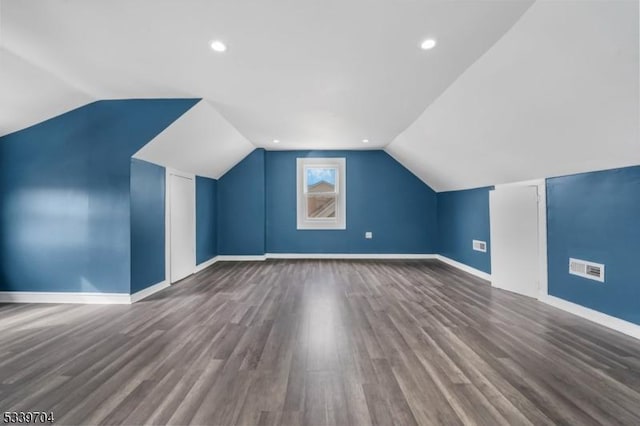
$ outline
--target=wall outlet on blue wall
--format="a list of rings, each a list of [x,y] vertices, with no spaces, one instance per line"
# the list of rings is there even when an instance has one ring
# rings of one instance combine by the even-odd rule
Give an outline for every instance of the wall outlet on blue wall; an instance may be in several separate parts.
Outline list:
[[[371,231],[367,231],[366,233],[365,231],[365,238],[368,239],[372,239],[373,237],[373,233]]]

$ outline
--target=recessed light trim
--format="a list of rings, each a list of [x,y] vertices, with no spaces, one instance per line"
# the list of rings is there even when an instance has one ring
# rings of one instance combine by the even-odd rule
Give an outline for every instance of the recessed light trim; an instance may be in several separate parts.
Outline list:
[[[437,43],[435,39],[429,38],[430,39],[426,39],[420,44],[421,49],[425,50],[429,50],[435,47]]]
[[[221,41],[217,40],[213,40],[210,44],[211,49],[217,52],[225,52],[227,49],[226,45]]]

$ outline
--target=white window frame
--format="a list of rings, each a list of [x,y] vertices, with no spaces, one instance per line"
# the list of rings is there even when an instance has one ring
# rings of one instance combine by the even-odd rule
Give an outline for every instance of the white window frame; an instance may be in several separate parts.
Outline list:
[[[297,158],[297,230],[346,230],[346,158]],[[306,210],[307,206],[306,200],[307,196],[305,192],[306,184],[306,170],[309,168],[331,168],[336,169],[336,189],[337,193],[336,208],[336,218],[308,218]]]

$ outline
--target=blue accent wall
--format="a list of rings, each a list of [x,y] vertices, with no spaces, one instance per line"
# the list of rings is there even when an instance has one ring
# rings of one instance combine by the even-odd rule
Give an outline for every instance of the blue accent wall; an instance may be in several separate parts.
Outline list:
[[[548,261],[549,294],[634,323],[640,324],[640,219],[640,166],[547,179]],[[605,284],[568,274],[569,257],[605,264]]]
[[[218,254],[217,241],[217,180],[198,176],[196,177],[196,263],[200,264],[209,260]]]
[[[218,180],[218,249],[220,255],[263,255],[265,251],[265,153],[264,149],[256,149]]]
[[[129,293],[131,276],[130,199],[131,156],[196,103],[197,99],[155,99],[151,100],[120,100],[95,102],[28,128],[0,138],[0,291],[41,291]]]
[[[131,264],[131,294],[165,280],[165,187],[166,175],[165,168],[142,160],[132,159],[131,164]]]
[[[491,273],[490,240],[489,192],[491,187],[438,193],[438,253],[449,258],[487,273]],[[474,239],[487,242],[487,253],[472,250],[472,243]]]
[[[382,150],[369,151],[267,151],[266,157],[266,252],[277,253],[435,253],[437,233],[436,193],[414,175]],[[296,201],[296,160],[300,157],[346,157],[347,230],[297,230]],[[367,231],[373,232],[373,239],[364,239]]]

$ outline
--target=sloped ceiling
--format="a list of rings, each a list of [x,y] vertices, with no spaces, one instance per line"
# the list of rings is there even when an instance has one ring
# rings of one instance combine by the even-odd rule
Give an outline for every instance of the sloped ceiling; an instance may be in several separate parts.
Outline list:
[[[387,151],[438,191],[475,187],[640,164],[639,53],[638,1],[539,1],[534,4],[511,30],[461,76],[410,126],[387,147]]]
[[[3,49],[0,79],[0,134],[9,133],[95,99],[174,97],[204,99],[136,155],[149,161],[217,178],[255,145],[271,149],[385,149],[436,190],[458,189],[640,163],[638,119],[638,1],[486,1],[338,0],[200,1],[113,0],[109,2],[0,0],[0,45]],[[225,54],[216,54],[208,47],[211,39],[221,39],[229,46]],[[417,47],[426,36],[439,40],[435,49],[424,52]]]
[[[369,149],[383,147],[415,120],[424,109],[516,22],[532,1],[490,1],[338,0],[202,1],[113,0],[107,1],[66,0],[62,1],[2,0],[3,44],[26,59],[89,89],[98,98],[198,97],[206,100],[255,145],[275,149]],[[221,39],[229,46],[225,54],[215,54],[208,45],[212,39]],[[420,50],[419,43],[426,37],[438,38],[438,47],[428,52]]]
[[[12,52],[0,47],[0,136],[7,134],[53,117],[80,106],[96,100],[93,96],[68,82],[64,81],[51,72],[25,60]]]
[[[136,158],[202,176],[218,179],[230,168],[252,151],[255,147],[220,115],[207,101],[202,100],[172,124],[133,156]]]

